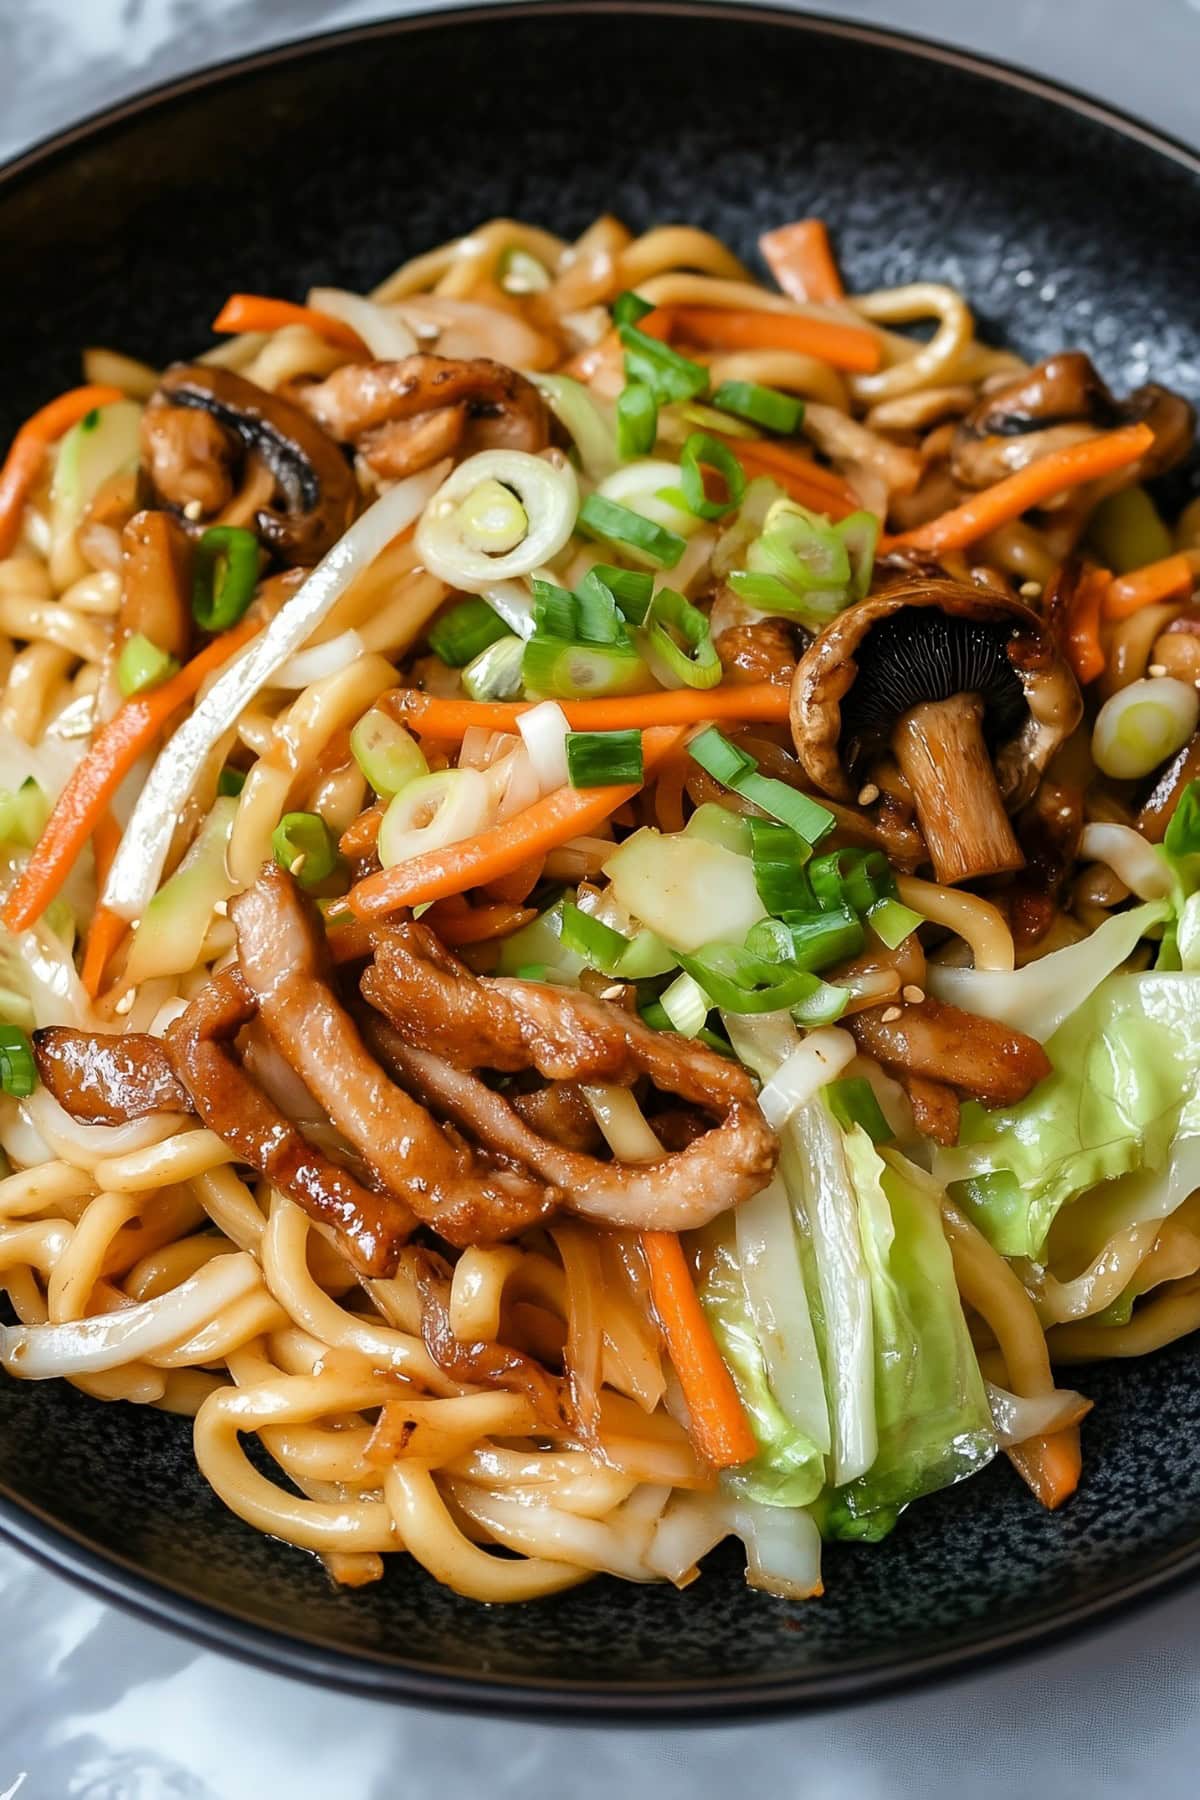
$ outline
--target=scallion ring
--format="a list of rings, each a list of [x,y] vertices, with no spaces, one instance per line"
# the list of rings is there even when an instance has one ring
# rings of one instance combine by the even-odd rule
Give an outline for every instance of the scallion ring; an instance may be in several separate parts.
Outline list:
[[[574,471],[565,457],[544,457],[513,450],[482,451],[458,466],[428,503],[416,528],[415,545],[418,555],[430,572],[458,589],[475,594],[501,580],[529,573],[557,555],[571,536],[578,508],[578,487]],[[471,537],[472,497],[481,489],[494,500],[493,483],[511,492],[528,525],[520,542],[492,554]]]
[[[680,483],[688,510],[696,516],[708,520],[720,518],[740,504],[745,492],[746,478],[741,465],[732,451],[718,440],[703,432],[694,432],[686,441],[681,452]],[[726,489],[726,499],[718,500],[708,498],[704,478],[704,468],[712,469],[722,480]]]
[[[406,861],[426,850],[439,849],[477,835],[491,823],[491,790],[483,773],[470,767],[441,770],[409,782],[391,801],[380,825],[377,849],[383,867]]]

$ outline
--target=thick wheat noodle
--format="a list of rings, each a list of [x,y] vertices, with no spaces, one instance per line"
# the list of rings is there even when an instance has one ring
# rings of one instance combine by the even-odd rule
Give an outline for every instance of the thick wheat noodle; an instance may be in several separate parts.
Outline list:
[[[469,1541],[455,1524],[430,1473],[397,1462],[385,1474],[384,1490],[390,1513],[408,1551],[441,1582],[464,1596],[493,1603],[522,1601],[558,1592],[583,1580],[592,1572],[540,1557],[512,1560],[499,1558]]]
[[[1054,1386],[1046,1340],[1033,1302],[1009,1264],[994,1250],[983,1235],[946,1199],[942,1206],[943,1224],[953,1260],[956,1281],[963,1298],[988,1323],[1003,1356],[1012,1392],[1032,1398],[1052,1391]]]
[[[348,351],[333,344],[301,323],[283,327],[269,336],[243,370],[246,378],[273,392],[292,380],[308,377],[323,377],[352,359]]]
[[[27,743],[34,743],[39,736],[54,690],[75,661],[72,651],[47,642],[36,642],[19,651],[12,662],[0,701],[0,725]]]
[[[1012,971],[1015,966],[1015,954],[1011,931],[1004,916],[997,907],[975,895],[905,874],[898,874],[897,885],[901,901],[927,918],[960,936],[971,948],[976,969]]]
[[[1048,1334],[1048,1345],[1055,1361],[1067,1364],[1145,1355],[1200,1329],[1200,1280],[1193,1276],[1169,1285],[1152,1297],[1142,1302],[1127,1324],[1106,1326],[1083,1321],[1055,1326]]]
[[[773,349],[769,350],[706,353],[700,359],[709,368],[713,387],[728,381],[748,381],[816,399],[843,410],[848,410],[849,396],[845,378],[828,364],[802,352]]]
[[[874,373],[851,377],[851,390],[860,401],[876,401],[951,382],[959,372],[964,354],[974,341],[974,319],[964,299],[953,288],[941,283],[922,282],[855,296],[849,303],[862,318],[875,324],[906,324],[933,316],[939,322],[933,337],[904,358]]]
[[[1101,692],[1107,697],[1145,676],[1154,642],[1162,632],[1183,610],[1181,604],[1166,603],[1145,606],[1137,612],[1105,629],[1102,636],[1106,652],[1106,666],[1100,681]]]

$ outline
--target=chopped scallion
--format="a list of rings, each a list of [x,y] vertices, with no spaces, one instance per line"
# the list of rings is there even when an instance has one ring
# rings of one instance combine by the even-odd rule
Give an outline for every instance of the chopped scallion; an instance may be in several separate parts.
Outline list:
[[[646,301],[633,291],[626,290],[616,298],[611,309],[615,326],[634,325],[654,310],[652,304]]]
[[[828,1084],[823,1091],[829,1108],[838,1123],[847,1131],[860,1125],[875,1143],[886,1142],[894,1136],[869,1081],[864,1077],[846,1077]]]
[[[658,406],[651,388],[642,381],[632,380],[627,383],[618,397],[616,409],[618,454],[624,461],[647,455],[653,450],[657,438],[658,422]]]
[[[674,567],[686,550],[686,540],[676,533],[647,519],[630,508],[594,493],[584,501],[577,518],[577,526],[591,537],[614,543],[627,544],[645,555],[664,568]]]
[[[712,640],[708,617],[674,589],[662,588],[653,596],[646,618],[649,642],[673,677],[692,689],[706,689],[717,685],[722,678],[723,666]]]
[[[779,779],[761,776],[754,759],[731,744],[716,727],[709,727],[689,742],[688,752],[710,775],[756,805],[764,812],[786,824],[809,844],[815,844],[835,826],[835,816],[808,796]]]
[[[858,954],[863,948],[865,936],[861,921],[850,907],[843,905],[835,911],[792,912],[784,919],[764,919],[752,928],[746,940],[747,948],[753,952],[777,960],[790,960],[803,969],[816,972]]]
[[[272,849],[276,863],[295,877],[304,888],[314,886],[331,876],[339,863],[336,842],[324,820],[318,814],[307,812],[292,812],[284,815],[272,834]]]
[[[685,972],[677,977],[659,996],[659,1002],[670,1023],[670,1027],[684,1037],[693,1038],[704,1028],[710,1008],[709,997],[693,976]]]
[[[227,766],[221,769],[218,778],[217,789],[218,797],[235,797],[239,796],[245,784],[246,778],[246,771]]]
[[[587,913],[572,902],[564,902],[562,909],[560,941],[565,948],[584,958],[589,964],[605,974],[612,974],[630,944],[630,940],[619,932]]]
[[[240,527],[214,526],[204,532],[196,547],[193,576],[192,611],[197,624],[205,631],[214,632],[227,630],[240,619],[252,601],[258,579],[260,558],[258,541],[254,533]]]
[[[889,949],[895,949],[925,921],[921,915],[898,900],[889,896],[878,900],[869,908],[867,919],[872,928]]]
[[[746,478],[741,465],[731,450],[718,440],[703,432],[695,432],[686,440],[681,453],[681,487],[687,509],[695,516],[708,520],[720,518],[740,504],[745,492]],[[712,469],[724,483],[727,496],[722,500],[709,498],[705,487],[704,468]]]
[[[634,625],[642,624],[653,594],[654,578],[649,572],[623,569],[616,566],[596,563],[590,572],[608,588],[627,621]]]
[[[708,392],[709,376],[706,368],[681,355],[659,340],[629,324],[619,324],[618,335],[625,352],[624,365],[627,380],[645,382],[659,404],[690,401]]]
[[[37,1071],[30,1043],[24,1032],[12,1024],[0,1024],[0,1088],[8,1095],[19,1098],[31,1094],[37,1082]]]
[[[429,649],[450,667],[464,667],[494,643],[508,634],[508,628],[485,599],[473,596],[461,602],[442,615],[428,631]]]
[[[794,435],[803,417],[804,407],[800,400],[771,388],[753,382],[738,380],[722,382],[711,398],[714,407],[782,435]]]
[[[540,698],[575,699],[644,691],[649,684],[649,676],[644,661],[631,646],[573,643],[538,631],[525,643],[522,662],[522,680],[528,696]]]
[[[525,639],[515,635],[505,635],[487,647],[462,670],[463,691],[473,700],[507,700],[521,692]]]
[[[881,899],[893,897],[895,890],[895,878],[883,852],[848,848],[827,853],[815,858],[808,866],[807,873],[818,907],[825,911],[833,911],[846,904],[863,915]]]
[[[641,783],[644,777],[642,735],[638,729],[599,732],[567,732],[566,753],[569,783],[573,788],[584,788]]]
[[[122,695],[127,698],[156,688],[177,672],[180,666],[177,660],[142,634],[136,632],[126,640],[119,654],[117,665],[117,682]]]

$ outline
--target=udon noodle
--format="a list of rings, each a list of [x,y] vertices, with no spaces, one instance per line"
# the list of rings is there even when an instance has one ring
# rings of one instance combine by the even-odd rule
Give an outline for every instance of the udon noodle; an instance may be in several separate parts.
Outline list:
[[[1163,387],[1115,397],[1078,351],[1032,366],[979,338],[968,298],[939,280],[846,294],[822,225],[800,220],[763,240],[770,286],[704,230],[664,225],[637,236],[606,215],[574,241],[504,218],[405,263],[367,296],[324,286],[300,304],[235,294],[196,359],[159,372],[111,348],[86,351],[83,382],[21,428],[0,477],[1,1265],[3,1369],[190,1419],[199,1472],[246,1525],[319,1556],[339,1584],[374,1582],[399,1550],[461,1594],[486,1603],[545,1597],[598,1574],[685,1586],[720,1539],[741,1539],[752,1584],[793,1599],[820,1592],[821,1538],[882,1538],[908,1504],[1005,1454],[1047,1507],[1078,1483],[1084,1400],[1052,1367],[1148,1353],[1200,1327],[1200,789],[1200,501],[1164,511],[1162,477],[1189,454],[1192,410]]]

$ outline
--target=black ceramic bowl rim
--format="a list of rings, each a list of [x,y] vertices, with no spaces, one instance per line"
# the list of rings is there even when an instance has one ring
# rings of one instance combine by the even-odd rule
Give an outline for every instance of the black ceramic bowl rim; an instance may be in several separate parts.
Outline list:
[[[1055,1607],[964,1649],[925,1653],[898,1667],[893,1658],[867,1658],[832,1673],[762,1680],[754,1677],[688,1682],[578,1683],[512,1676],[484,1678],[337,1648],[299,1633],[275,1632],[232,1610],[202,1602],[167,1582],[149,1579],[134,1562],[94,1548],[85,1538],[10,1492],[0,1489],[0,1534],[54,1572],[151,1623],[186,1635],[204,1648],[240,1657],[279,1673],[371,1697],[557,1721],[712,1722],[856,1702],[977,1671],[981,1666],[1043,1649],[1193,1584],[1200,1578],[1200,1523],[1194,1543],[1159,1559],[1102,1594]],[[377,39],[449,26],[544,14],[648,12],[666,17],[745,17],[782,29],[887,48],[1016,90],[1101,125],[1200,177],[1200,156],[1183,143],[1085,95],[1002,62],[938,45],[916,36],[767,6],[726,4],[718,0],[538,0],[534,3],[468,6],[417,13],[314,36],[218,63],[106,107],[43,140],[0,168],[0,189],[22,180],[125,123],[217,84]]]

